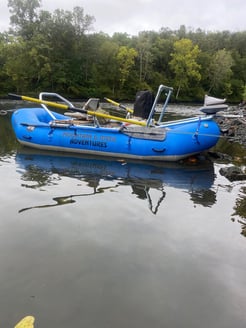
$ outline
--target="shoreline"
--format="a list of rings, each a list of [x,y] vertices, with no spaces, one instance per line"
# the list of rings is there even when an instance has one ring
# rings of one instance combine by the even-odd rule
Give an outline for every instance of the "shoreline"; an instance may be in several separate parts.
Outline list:
[[[220,127],[223,136],[225,136],[229,141],[238,143],[246,148],[246,107],[236,107],[231,109],[229,113],[224,112],[222,115],[219,112],[217,117],[215,117],[216,120]]]

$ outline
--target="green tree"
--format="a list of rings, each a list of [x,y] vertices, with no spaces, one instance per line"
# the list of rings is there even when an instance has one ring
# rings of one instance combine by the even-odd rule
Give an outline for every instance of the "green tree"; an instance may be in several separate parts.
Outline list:
[[[117,56],[119,49],[118,43],[113,40],[109,37],[104,35],[100,35],[101,39],[99,40],[97,39],[95,44],[95,36],[93,37],[94,45],[97,48],[94,54],[95,57],[94,64],[95,62],[93,83],[96,84],[98,89],[100,89],[100,93],[105,96],[106,94],[110,97],[115,97],[118,89],[119,89],[119,66]]]
[[[30,39],[35,32],[36,24],[38,17],[38,9],[41,5],[41,0],[8,0],[8,4],[9,10],[11,14],[10,19],[11,24],[13,28],[12,32],[17,35],[21,36],[25,39]]]
[[[77,6],[73,8],[72,17],[76,35],[79,36],[83,35],[87,32],[91,30],[94,22],[95,20],[96,19],[92,16],[84,13],[84,9],[81,7]]]
[[[171,60],[170,56],[172,51],[173,44],[173,40],[170,38],[157,37],[155,41],[152,46],[152,57],[153,55],[152,69],[153,73],[152,74],[152,83],[154,90],[156,90],[160,84],[168,84],[171,75],[169,61]]]
[[[200,66],[197,61],[198,55],[199,57],[200,51],[198,45],[194,45],[190,39],[182,39],[174,42],[174,50],[171,54],[171,60],[169,64],[171,69],[175,75],[175,86],[177,87],[176,98],[177,100],[179,94],[182,87],[187,92],[191,82],[193,83],[197,81],[200,81],[201,77],[199,70]]]
[[[164,84],[174,86],[176,90],[176,97],[182,100],[201,100],[207,91],[215,93],[217,97],[225,96],[231,101],[241,101],[245,90],[246,80],[246,31],[232,33],[228,31],[215,32],[187,29],[184,25],[173,31],[167,28],[162,28],[159,33],[152,31],[144,31],[135,36],[130,36],[125,33],[116,33],[111,37],[103,32],[97,33],[92,33],[94,17],[85,14],[83,8],[77,6],[71,11],[57,9],[52,13],[40,9],[41,0],[8,0],[11,16],[11,29],[0,36],[0,86],[1,92],[14,89],[27,92],[36,92],[42,90],[48,90],[83,97],[99,96],[132,98],[137,90],[145,88],[156,90],[159,84]]]
[[[231,88],[230,77],[232,76],[232,72],[233,60],[231,53],[225,49],[221,49],[214,53],[211,59],[211,61],[209,67],[209,72],[210,88],[207,92],[212,92],[220,94],[225,95],[231,94]]]
[[[127,46],[121,46],[117,54],[117,59],[119,67],[119,71],[120,89],[122,89],[123,88],[126,81],[130,73],[130,71],[134,64],[134,61],[137,55],[137,53],[135,49],[126,47]]]
[[[27,71],[30,66],[30,61],[29,63],[30,58],[28,58],[26,47],[26,42],[22,38],[18,38],[18,40],[15,40],[8,44],[7,51],[8,57],[4,66],[4,69],[9,77],[11,77],[13,86],[18,93],[24,91],[28,89],[29,84],[28,79],[29,81],[28,73]]]
[[[4,69],[4,67],[6,59],[6,44],[7,46],[6,36],[4,33],[0,33],[0,93],[3,93],[5,90],[7,86],[7,80],[8,78]]]
[[[153,58],[151,50],[152,48],[152,36],[150,32],[141,32],[136,39],[136,49],[138,53],[139,75],[139,88],[148,88],[148,80],[149,80],[152,73],[152,64]]]
[[[51,70],[49,59],[47,56],[48,50],[46,45],[42,43],[42,36],[38,35],[36,39],[32,38],[32,42],[28,42],[24,40],[19,37],[18,42],[14,41],[6,46],[6,50],[8,54],[7,58],[4,65],[4,72],[8,75],[12,82],[12,86],[14,87],[17,92],[41,91],[43,87],[47,86],[47,81],[49,81]]]
[[[49,50],[49,54],[50,76],[49,81],[51,90],[67,93],[71,92],[77,95],[81,93],[81,84],[85,84],[88,80],[88,58],[94,58],[88,51],[90,47],[88,44],[88,38],[85,34],[92,28],[93,16],[85,15],[82,7],[76,7],[71,11],[67,11],[56,9],[52,15],[45,11],[41,11],[39,18],[39,34],[42,34],[45,38],[44,42]]]

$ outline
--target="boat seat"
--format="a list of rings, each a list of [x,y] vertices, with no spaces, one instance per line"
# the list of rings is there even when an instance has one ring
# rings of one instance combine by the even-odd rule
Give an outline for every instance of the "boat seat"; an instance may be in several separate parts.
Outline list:
[[[148,119],[152,106],[154,102],[154,97],[153,93],[148,90],[143,90],[145,91],[138,91],[136,95],[136,98],[134,104],[134,116],[144,119]]]
[[[79,120],[83,120],[87,121],[89,120],[88,113],[87,115],[86,111],[96,111],[99,107],[99,98],[90,98],[84,105],[80,113],[79,111],[65,112],[65,115],[76,119]],[[86,112],[83,112],[84,111]]]
[[[82,109],[85,110],[89,110],[96,111],[99,107],[99,98],[90,98],[85,104]]]

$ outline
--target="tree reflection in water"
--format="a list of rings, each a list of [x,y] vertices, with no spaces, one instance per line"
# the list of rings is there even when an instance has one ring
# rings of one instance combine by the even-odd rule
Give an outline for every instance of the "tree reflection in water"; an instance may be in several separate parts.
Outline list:
[[[29,165],[23,173],[21,179],[24,181],[29,182],[21,185],[24,187],[33,189],[37,189],[41,187],[53,185],[55,185],[59,183],[56,181],[61,179],[58,175],[56,179],[53,174],[52,176],[51,171],[43,169],[35,165]]]
[[[235,213],[234,211],[233,216],[237,215],[241,217],[238,221],[241,225],[242,226],[242,230],[241,234],[245,237],[246,237],[246,187],[242,187],[240,191],[241,192],[241,196],[240,194],[239,197],[236,201],[236,203],[234,207]]]
[[[208,189],[210,190],[199,190],[190,192],[190,198],[193,202],[196,205],[200,204],[206,207],[212,207],[216,202],[216,192],[212,190]]]

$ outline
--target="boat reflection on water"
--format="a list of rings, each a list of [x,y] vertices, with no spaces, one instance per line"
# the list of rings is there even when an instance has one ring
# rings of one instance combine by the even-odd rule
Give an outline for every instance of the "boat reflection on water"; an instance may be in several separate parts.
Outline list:
[[[91,189],[91,192],[68,195],[53,198],[55,204],[37,206],[21,209],[20,212],[33,208],[51,207],[75,202],[76,197],[82,197],[89,196],[124,186],[130,186],[133,194],[140,199],[146,200],[152,213],[156,214],[160,205],[165,198],[166,193],[165,188],[170,187],[181,189],[190,194],[190,198],[194,204],[199,204],[205,206],[212,206],[216,201],[216,194],[211,188],[213,184],[215,176],[213,163],[208,160],[201,160],[194,163],[189,161],[180,163],[158,163],[134,162],[122,160],[96,158],[80,156],[76,157],[67,156],[51,152],[42,152],[23,148],[16,153],[16,161],[18,169],[21,174],[21,180],[26,182],[21,185],[27,188],[41,188],[53,184],[59,184],[59,179],[63,177],[75,178],[84,183]],[[104,181],[112,182],[111,186],[102,187]],[[153,193],[155,197],[153,200]]]

